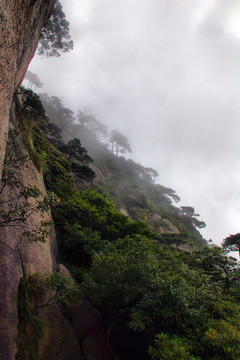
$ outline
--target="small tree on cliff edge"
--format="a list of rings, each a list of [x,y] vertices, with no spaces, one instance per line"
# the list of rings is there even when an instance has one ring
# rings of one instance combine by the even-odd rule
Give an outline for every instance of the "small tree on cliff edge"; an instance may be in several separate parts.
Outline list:
[[[65,15],[62,9],[62,5],[60,4],[59,0],[56,0],[56,2],[51,15],[47,23],[43,29],[39,40],[38,53],[40,55],[44,55],[48,57],[54,56],[59,57],[60,55],[59,51],[68,52],[73,49],[73,42],[70,38],[69,29],[69,22],[65,19]]]
[[[117,130],[112,130],[111,133],[110,139],[112,152],[116,151],[115,152],[115,156],[116,154],[118,157],[119,152],[121,153],[132,152],[130,145],[127,138]]]
[[[195,218],[199,216],[199,214],[196,214],[194,208],[190,206],[181,206],[181,210],[182,216],[186,218],[191,219],[192,222],[194,226],[201,229],[206,227],[206,225],[204,221],[200,221],[197,219]]]
[[[240,233],[238,233],[234,235],[231,235],[225,239],[224,240],[222,244],[222,247],[228,251],[238,251],[240,258]]]

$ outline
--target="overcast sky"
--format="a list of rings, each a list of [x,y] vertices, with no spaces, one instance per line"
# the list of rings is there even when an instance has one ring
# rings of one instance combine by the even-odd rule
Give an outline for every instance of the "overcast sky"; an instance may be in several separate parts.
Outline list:
[[[158,181],[162,185],[173,188],[182,200],[181,205],[193,206],[208,226],[201,233],[208,239],[212,238],[217,244],[230,234],[240,232],[240,0],[62,0],[63,7],[71,26],[71,33],[75,44],[74,51],[59,58],[42,59],[36,56],[32,62],[29,69],[37,74],[45,86],[40,90],[60,97],[65,106],[74,109],[89,107],[97,118],[112,129],[118,129],[129,138],[133,151],[132,158],[143,165],[152,167],[160,173]]]

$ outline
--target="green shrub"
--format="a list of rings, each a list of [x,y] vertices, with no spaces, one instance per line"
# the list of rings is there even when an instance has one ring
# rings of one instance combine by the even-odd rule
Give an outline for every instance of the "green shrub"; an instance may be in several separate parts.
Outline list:
[[[215,355],[217,355],[216,359],[223,360],[236,360],[240,359],[240,321],[236,322],[234,318],[233,321],[228,321],[220,319],[220,320],[211,321],[209,329],[206,332],[204,338],[206,346],[207,353],[212,355],[213,359]]]
[[[190,354],[191,348],[187,343],[186,339],[182,339],[177,337],[170,337],[167,333],[162,333],[155,336],[154,346],[150,346],[148,352],[152,360],[198,360]]]

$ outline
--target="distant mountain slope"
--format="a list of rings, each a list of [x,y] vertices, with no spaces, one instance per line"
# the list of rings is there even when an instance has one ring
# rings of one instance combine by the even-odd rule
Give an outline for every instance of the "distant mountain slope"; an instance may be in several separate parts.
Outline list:
[[[111,133],[109,133],[107,127],[104,125],[92,115],[79,112],[78,119],[75,118],[73,111],[64,107],[60,99],[54,96],[50,97],[46,94],[41,94],[41,98],[49,118],[53,122],[62,130],[62,138],[66,140],[75,137],[79,138],[82,144],[88,151],[94,162],[89,165],[94,171],[96,175],[95,179],[89,183],[77,183],[80,188],[92,187],[100,193],[106,193],[109,199],[113,201],[119,210],[128,215],[133,219],[146,222],[155,233],[160,234],[174,234],[181,237],[182,241],[176,241],[176,244],[189,244],[185,249],[203,248],[207,243],[196,228],[204,223],[197,220],[194,213],[191,217],[172,204],[173,200],[177,202],[181,200],[171,188],[167,188],[159,184],[155,184],[155,178],[158,174],[154,169],[146,168],[132,160],[116,154],[114,140]],[[124,141],[119,153],[129,151],[124,146]],[[174,237],[168,236],[169,243],[174,244]]]

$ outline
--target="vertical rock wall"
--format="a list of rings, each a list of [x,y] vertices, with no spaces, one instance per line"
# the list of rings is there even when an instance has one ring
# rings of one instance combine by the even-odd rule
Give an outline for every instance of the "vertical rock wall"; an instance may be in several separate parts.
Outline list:
[[[45,272],[52,273],[55,266],[56,252],[56,242],[54,232],[47,236],[45,242],[32,242],[22,234],[22,228],[18,226],[16,221],[4,226],[0,227],[0,319],[0,360],[12,360],[15,358],[16,346],[16,339],[18,318],[17,309],[17,297],[19,281],[22,276],[34,274],[36,272]],[[17,176],[24,187],[35,186],[39,189],[42,195],[45,196],[46,192],[42,177],[28,157],[20,136],[18,135],[17,141],[18,151],[21,157],[26,155],[26,159],[19,164]],[[20,191],[16,186],[9,193],[8,186],[0,195],[0,210],[7,209],[9,198],[12,204],[17,197]],[[28,221],[31,225],[31,228],[35,229],[42,219],[39,214],[33,213]],[[10,128],[16,131],[14,104],[13,102],[10,119]],[[47,221],[51,221],[51,215],[49,211],[45,211],[43,220]],[[7,145],[7,154],[12,153],[13,141]],[[7,169],[9,164],[5,164],[3,168]]]
[[[41,30],[48,18],[55,0],[0,0],[0,30],[1,34],[0,41],[0,180],[1,177],[6,148],[9,124],[9,116],[13,95],[20,84],[23,78],[29,64],[35,52]],[[0,235],[0,350],[0,360],[13,360],[15,356],[15,344],[17,317],[16,297],[19,280],[25,270],[29,273],[37,271],[46,271],[51,272],[53,267],[52,253],[52,247],[53,241],[49,238],[45,244],[41,243],[30,244],[23,240],[20,232],[13,228],[9,229],[7,227],[1,228]],[[23,181],[36,185],[41,191],[45,192],[43,182],[30,160],[21,171]]]
[[[0,31],[1,35],[0,40],[0,177],[1,179],[2,167],[6,147],[9,119],[9,113],[13,95],[14,92],[20,84],[23,78],[29,64],[35,52],[41,30],[49,16],[55,0],[0,0]]]

